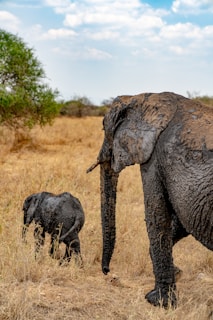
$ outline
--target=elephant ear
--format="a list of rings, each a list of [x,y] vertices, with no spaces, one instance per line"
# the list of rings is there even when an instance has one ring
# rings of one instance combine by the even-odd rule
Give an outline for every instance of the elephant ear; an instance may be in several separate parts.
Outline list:
[[[40,194],[34,194],[30,196],[25,200],[23,207],[25,219],[25,224],[28,225],[31,223],[35,216],[35,213],[39,203],[40,198]]]
[[[26,198],[23,204],[22,210],[25,211],[27,211],[31,204],[33,199],[35,198],[36,194],[32,194]]]
[[[112,152],[112,167],[115,172],[119,172],[127,166],[135,164],[142,164],[148,161],[151,156],[157,140],[160,134],[167,126],[173,117],[177,109],[178,100],[180,96],[170,93],[162,93],[160,94],[141,94],[136,96],[126,97],[119,97],[115,100],[114,107],[111,111],[114,115],[114,122]]]

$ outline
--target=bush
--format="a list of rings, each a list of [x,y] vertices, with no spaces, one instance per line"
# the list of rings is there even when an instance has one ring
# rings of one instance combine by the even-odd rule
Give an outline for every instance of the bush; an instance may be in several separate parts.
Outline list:
[[[213,97],[205,96],[199,96],[194,99],[197,100],[198,100],[205,104],[209,106],[212,106],[213,108]]]
[[[108,111],[109,107],[110,106],[105,105],[101,106],[94,106],[88,99],[84,97],[83,98],[79,97],[81,98],[75,98],[75,99],[64,103],[63,107],[61,108],[60,113],[63,116],[77,117],[94,116],[104,116],[107,111]]]
[[[25,44],[22,39],[15,35],[0,29],[0,123],[13,128],[17,129],[26,127],[31,128],[36,124],[43,125],[47,123],[51,123],[52,119],[57,115],[60,109],[60,105],[56,101],[59,91],[50,89],[48,85],[44,83],[45,73],[38,59],[34,55],[34,51]]]

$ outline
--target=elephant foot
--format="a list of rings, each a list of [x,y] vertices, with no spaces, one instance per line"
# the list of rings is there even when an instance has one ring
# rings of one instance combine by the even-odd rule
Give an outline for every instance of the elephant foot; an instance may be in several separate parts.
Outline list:
[[[69,261],[65,259],[61,259],[59,262],[59,266],[62,267],[67,267],[69,265]]]
[[[83,259],[80,253],[78,252],[79,253],[74,253],[73,256],[75,263],[76,266],[81,269],[82,268],[83,270],[84,266]]]
[[[84,267],[83,260],[80,254],[74,254],[73,256],[75,260],[75,264],[78,268],[82,269],[81,268],[83,269]],[[66,266],[70,263],[71,259],[71,256],[65,256],[60,260],[59,265],[60,266]]]
[[[155,306],[157,306],[167,308],[170,306],[175,309],[177,305],[177,301],[174,289],[170,289],[170,291],[169,292],[164,290],[158,289],[154,289],[145,295],[145,297],[149,303]]]

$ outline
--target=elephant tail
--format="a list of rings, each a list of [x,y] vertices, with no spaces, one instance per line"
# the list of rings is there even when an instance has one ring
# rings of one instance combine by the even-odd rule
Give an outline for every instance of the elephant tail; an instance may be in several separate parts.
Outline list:
[[[81,228],[81,225],[79,219],[76,219],[75,223],[74,224],[66,233],[61,236],[60,235],[59,242],[63,242],[66,237],[72,233],[76,231],[79,232]]]

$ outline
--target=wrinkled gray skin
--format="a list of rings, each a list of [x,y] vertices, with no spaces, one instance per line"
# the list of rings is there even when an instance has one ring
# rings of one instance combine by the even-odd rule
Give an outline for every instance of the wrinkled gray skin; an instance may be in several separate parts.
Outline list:
[[[34,219],[36,225],[34,230],[35,244],[35,256],[39,252],[40,246],[44,244],[45,236],[46,231],[51,235],[51,241],[50,254],[54,259],[58,243],[64,242],[66,246],[65,254],[62,260],[70,261],[72,252],[80,257],[80,242],[78,234],[84,224],[85,218],[83,209],[78,199],[74,197],[69,193],[67,192],[57,195],[46,192],[42,192],[40,193],[33,194],[26,198],[23,205],[24,217],[24,224],[22,232],[22,235],[25,240],[27,228]]]
[[[104,117],[104,123],[105,137],[97,161],[88,171],[93,170],[99,163],[101,167],[101,208],[103,239],[102,271],[105,275],[110,271],[109,264],[113,253],[116,235],[115,217],[116,195],[117,182],[120,171],[127,166],[136,164],[140,165],[143,186],[145,207],[145,216],[150,245],[150,253],[153,265],[153,270],[155,277],[155,288],[145,296],[152,305],[176,306],[175,281],[175,271],[172,255],[172,246],[178,241],[189,234],[193,235],[200,242],[209,249],[213,251],[213,109],[203,106],[198,102],[194,101],[173,93],[165,92],[157,94],[147,93],[134,96],[122,96],[115,99],[111,109]]]

